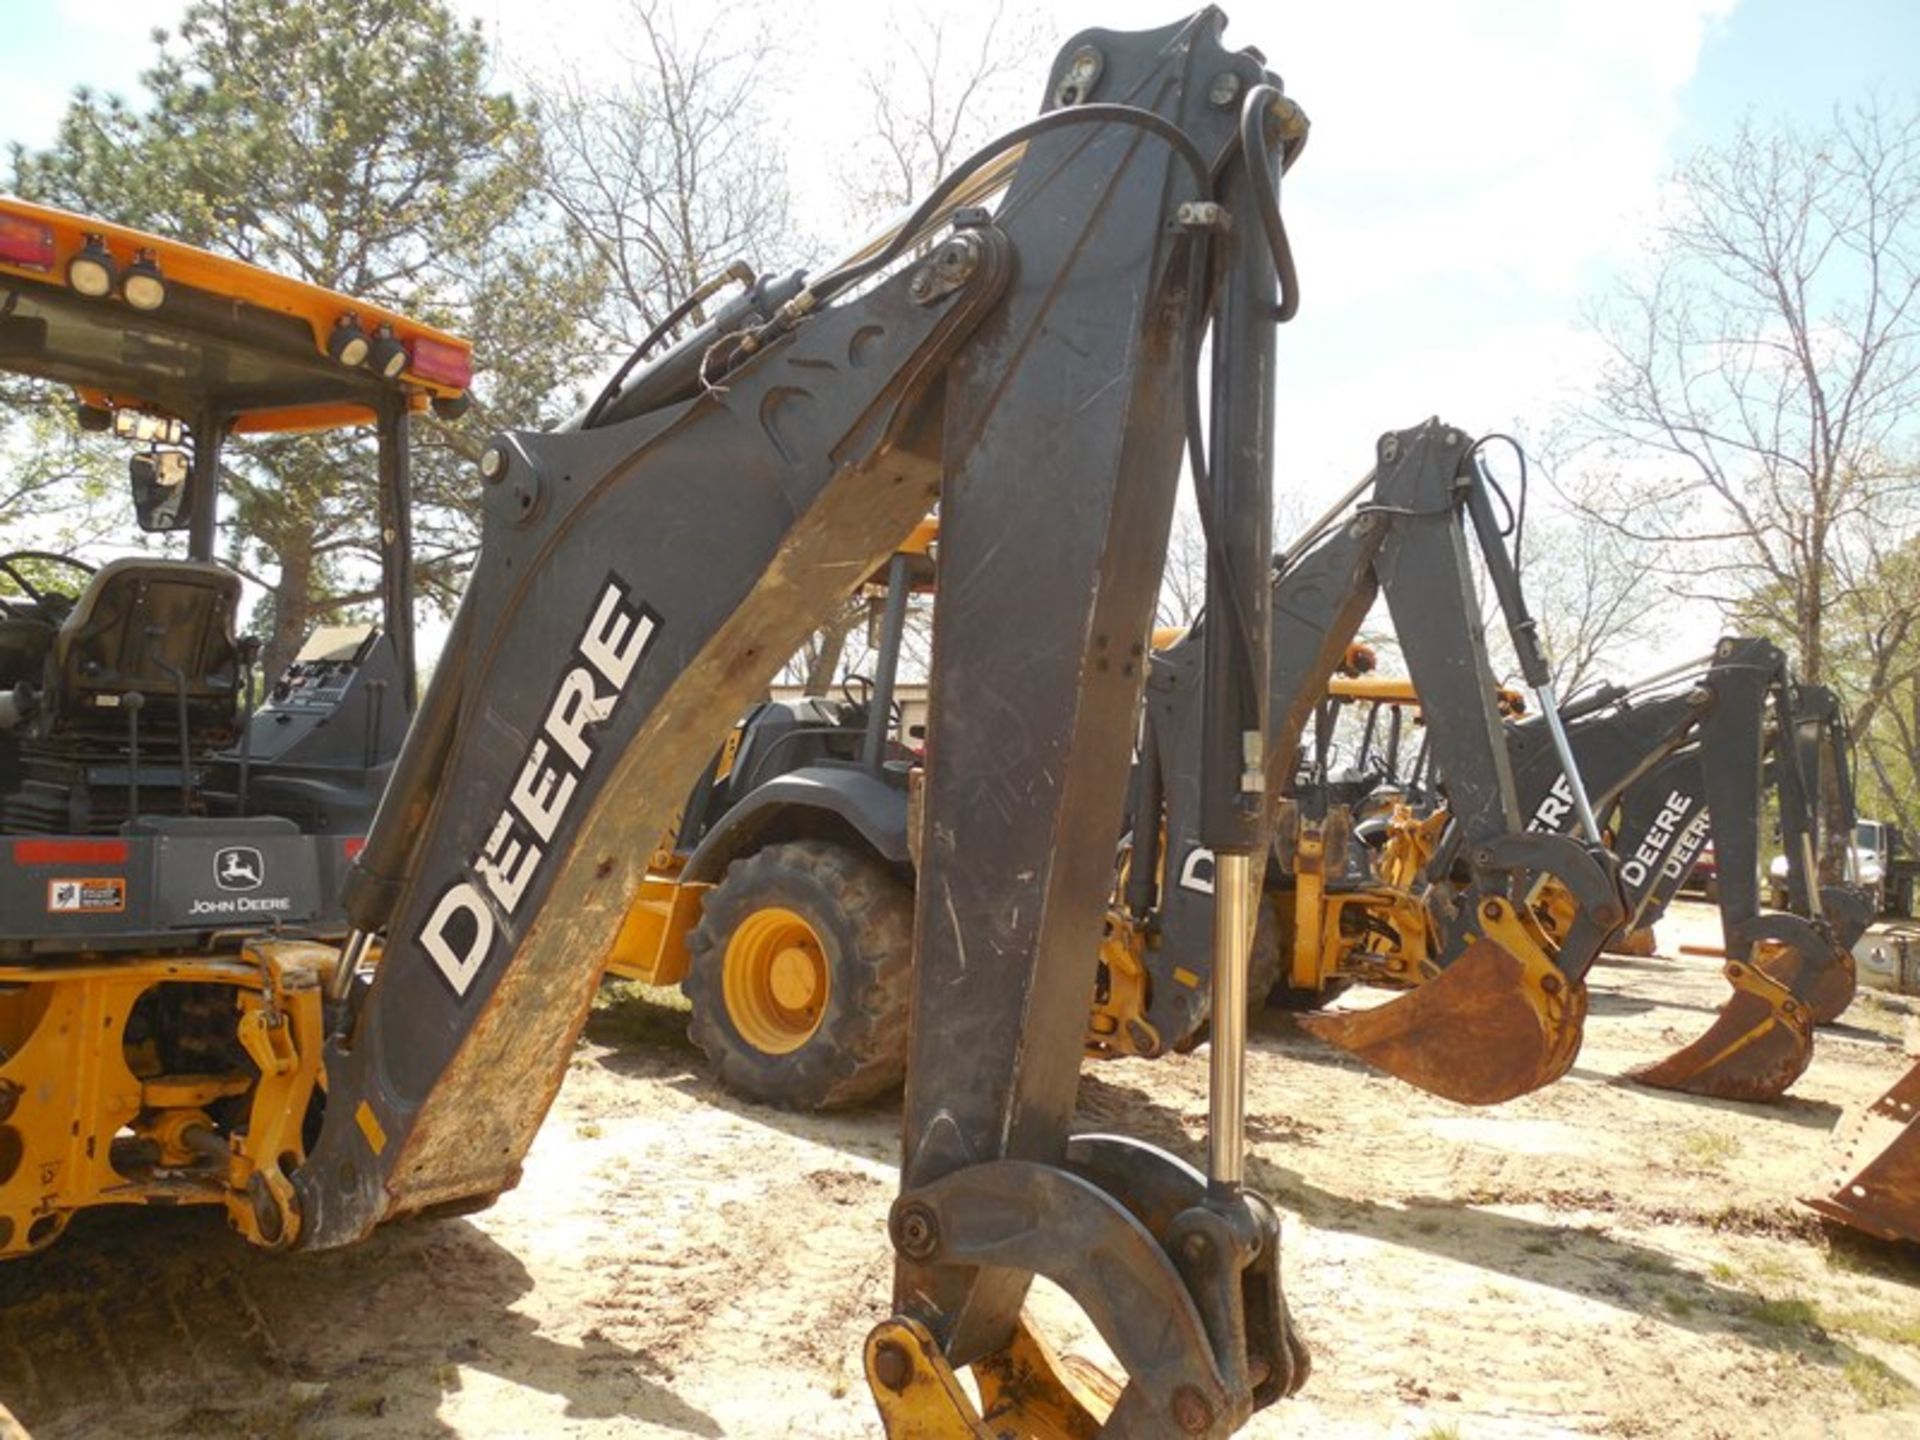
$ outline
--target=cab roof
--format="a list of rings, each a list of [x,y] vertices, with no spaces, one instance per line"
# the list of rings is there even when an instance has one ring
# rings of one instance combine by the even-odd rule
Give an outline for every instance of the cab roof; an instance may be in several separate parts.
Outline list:
[[[189,423],[211,411],[242,433],[285,433],[369,423],[387,397],[399,393],[413,411],[461,398],[472,378],[471,342],[378,306],[173,240],[0,195],[0,370],[69,384],[89,405],[159,411]],[[329,345],[340,326],[357,326],[369,339],[388,330],[406,351],[406,364],[392,380],[335,359]],[[115,281],[106,295],[86,295],[72,285],[73,261],[105,250]],[[126,282],[133,267],[162,278],[164,298],[154,308],[140,309],[126,299]]]

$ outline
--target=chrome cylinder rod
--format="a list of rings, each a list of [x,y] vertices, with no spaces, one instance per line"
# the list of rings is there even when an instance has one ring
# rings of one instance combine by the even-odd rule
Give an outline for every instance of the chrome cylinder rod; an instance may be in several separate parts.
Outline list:
[[[1377,472],[1370,470],[1346,492],[1287,548],[1276,557],[1274,567],[1277,573],[1285,573],[1322,537],[1359,498],[1372,488],[1376,480]]]
[[[1535,688],[1535,695],[1547,727],[1563,774],[1567,780],[1583,834],[1590,844],[1605,844],[1588,794],[1560,716],[1554,683],[1547,681]]]
[[[1221,853],[1215,863],[1213,967],[1211,988],[1209,1130],[1209,1181],[1217,1187],[1238,1187],[1243,1181],[1246,1038],[1248,967],[1254,924],[1251,857],[1243,853]]]
[[[1629,693],[1638,694],[1677,677],[1703,671],[1710,667],[1715,656],[1710,654],[1678,662],[1650,675],[1638,678],[1620,687]]]
[[[328,998],[333,1001],[343,1001],[350,995],[353,980],[364,958],[372,938],[367,932],[355,930],[348,937],[328,984]]]
[[[1824,918],[1820,879],[1813,835],[1804,829],[1800,836],[1802,872],[1804,877],[1810,919],[1818,920]]]

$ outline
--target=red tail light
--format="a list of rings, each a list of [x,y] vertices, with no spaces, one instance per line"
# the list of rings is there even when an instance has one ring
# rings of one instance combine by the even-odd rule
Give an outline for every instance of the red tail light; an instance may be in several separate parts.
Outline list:
[[[25,840],[13,841],[12,853],[16,865],[124,865],[128,858],[128,844],[123,840],[61,840],[57,839]]]
[[[460,347],[425,337],[418,337],[408,345],[411,372],[423,379],[464,390],[470,385],[473,373],[471,352]]]
[[[25,218],[0,212],[0,262],[50,273],[54,266],[54,233],[51,227]]]

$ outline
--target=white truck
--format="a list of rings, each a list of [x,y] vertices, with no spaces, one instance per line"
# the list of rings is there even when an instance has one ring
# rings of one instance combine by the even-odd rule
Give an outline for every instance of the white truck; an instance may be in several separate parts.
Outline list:
[[[1899,826],[1879,820],[1861,819],[1855,823],[1851,850],[1853,873],[1847,878],[1871,895],[1876,915],[1910,917],[1914,914],[1915,879],[1920,867],[1907,853],[1903,834]],[[1785,855],[1776,855],[1771,861],[1768,873],[1770,900],[1776,907],[1784,905],[1787,880],[1787,861]]]

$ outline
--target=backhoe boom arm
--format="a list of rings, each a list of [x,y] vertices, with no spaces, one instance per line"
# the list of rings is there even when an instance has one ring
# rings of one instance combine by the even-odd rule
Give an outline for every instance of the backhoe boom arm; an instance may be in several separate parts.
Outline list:
[[[739,328],[670,351],[560,433],[502,435],[485,454],[483,547],[454,629],[458,649],[436,678],[359,865],[350,903],[362,936],[385,936],[378,969],[335,986],[340,1023],[325,1055],[327,1102],[317,1144],[296,1171],[282,1231],[308,1247],[340,1245],[409,1212],[480,1203],[510,1185],[559,1084],[608,954],[659,837],[726,730],[834,606],[880,566],[939,501],[941,544],[907,1097],[895,1321],[870,1352],[883,1413],[913,1378],[1015,1353],[1027,1284],[1042,1269],[1082,1301],[1130,1372],[1101,1433],[1222,1435],[1303,1380],[1307,1361],[1279,1298],[1277,1218],[1266,1202],[1135,1141],[1069,1145],[1079,1063],[1152,613],[1184,441],[1199,428],[1181,402],[1208,318],[1218,311],[1212,435],[1238,438],[1217,523],[1266,536],[1274,326],[1295,299],[1274,187],[1305,126],[1257,55],[1221,46],[1222,15],[1212,9],[1154,32],[1085,32],[1055,62],[1044,114],[943,181],[891,248],[784,295],[777,308],[722,307]],[[1017,142],[1025,145],[996,212],[961,208],[920,258],[904,253],[948,195]],[[1209,1266],[1177,1265],[1192,1232],[1207,1236]],[[1257,606],[1250,641],[1264,658],[1267,640]]]

